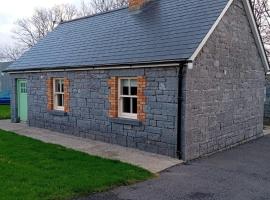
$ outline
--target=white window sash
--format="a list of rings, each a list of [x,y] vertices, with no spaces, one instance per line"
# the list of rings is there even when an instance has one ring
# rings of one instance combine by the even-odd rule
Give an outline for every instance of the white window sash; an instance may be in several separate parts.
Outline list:
[[[139,96],[131,95],[120,95],[120,97],[125,98],[125,97],[132,98],[137,98]]]
[[[56,92],[56,81],[60,81],[62,82],[65,80],[62,78],[57,78],[53,79],[53,87],[54,103],[54,108],[55,110],[64,111],[64,106],[59,106],[58,107],[58,103],[57,105],[58,101],[57,96],[59,95],[63,95],[63,105],[64,105],[64,91],[60,92]],[[61,91],[61,88],[60,89]]]
[[[118,112],[118,116],[122,118],[137,119],[138,115],[139,114],[129,113],[127,113],[123,112],[123,98],[131,98],[130,105],[131,112],[132,112],[132,104],[133,98],[138,98],[138,96],[136,95],[122,95],[122,89],[121,80],[125,80],[125,79],[129,80],[129,94],[131,94],[131,89],[130,80],[137,80],[137,78],[133,77],[120,77],[118,81]]]

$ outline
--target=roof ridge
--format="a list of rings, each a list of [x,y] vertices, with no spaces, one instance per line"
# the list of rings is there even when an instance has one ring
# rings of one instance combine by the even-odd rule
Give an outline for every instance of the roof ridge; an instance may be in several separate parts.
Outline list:
[[[73,19],[61,22],[60,24],[63,24],[71,22],[85,19],[93,17],[107,14],[115,12],[126,9],[128,9],[128,7],[126,6],[123,7],[114,9],[107,11],[94,14],[91,14],[86,16],[80,17]]]

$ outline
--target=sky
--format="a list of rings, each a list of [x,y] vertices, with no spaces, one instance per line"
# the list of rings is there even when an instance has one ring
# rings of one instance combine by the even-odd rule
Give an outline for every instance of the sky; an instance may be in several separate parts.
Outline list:
[[[0,0],[1,1],[0,12],[0,46],[4,45],[11,45],[15,42],[12,38],[12,29],[14,29],[14,22],[18,19],[31,16],[33,12],[34,9],[37,8],[43,7],[48,8],[58,4],[69,3],[79,6],[81,1],[79,0]]]

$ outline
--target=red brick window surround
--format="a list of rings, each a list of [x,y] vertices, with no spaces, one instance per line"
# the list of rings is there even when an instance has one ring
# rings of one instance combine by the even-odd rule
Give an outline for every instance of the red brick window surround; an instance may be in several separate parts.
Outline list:
[[[146,98],[144,92],[146,85],[146,79],[142,75],[138,77],[112,77],[108,80],[108,84],[110,89],[109,96],[110,109],[109,110],[109,117],[114,118],[125,118],[136,119],[140,121],[145,121],[146,115],[144,111],[144,107],[146,103]]]
[[[138,92],[137,90],[138,100],[137,104],[138,114],[138,120],[141,121],[145,121],[146,117],[146,112],[145,114],[144,108],[146,104],[146,97],[144,93],[146,86],[146,78],[143,76],[139,76],[138,78],[137,76]]]
[[[53,96],[53,78],[49,78],[47,81],[47,109],[49,110],[53,110],[54,106],[52,105],[54,105],[53,101],[54,103]]]
[[[47,81],[47,97],[48,101],[47,108],[49,110],[56,110],[65,112],[69,112],[69,97],[70,99],[69,90],[69,85],[70,83],[68,79],[66,78],[49,78]]]

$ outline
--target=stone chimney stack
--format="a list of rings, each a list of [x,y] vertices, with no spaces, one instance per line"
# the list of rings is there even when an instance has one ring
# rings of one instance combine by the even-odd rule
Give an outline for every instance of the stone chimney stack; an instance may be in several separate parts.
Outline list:
[[[138,11],[143,7],[150,1],[152,0],[129,0],[129,10],[132,11]]]

